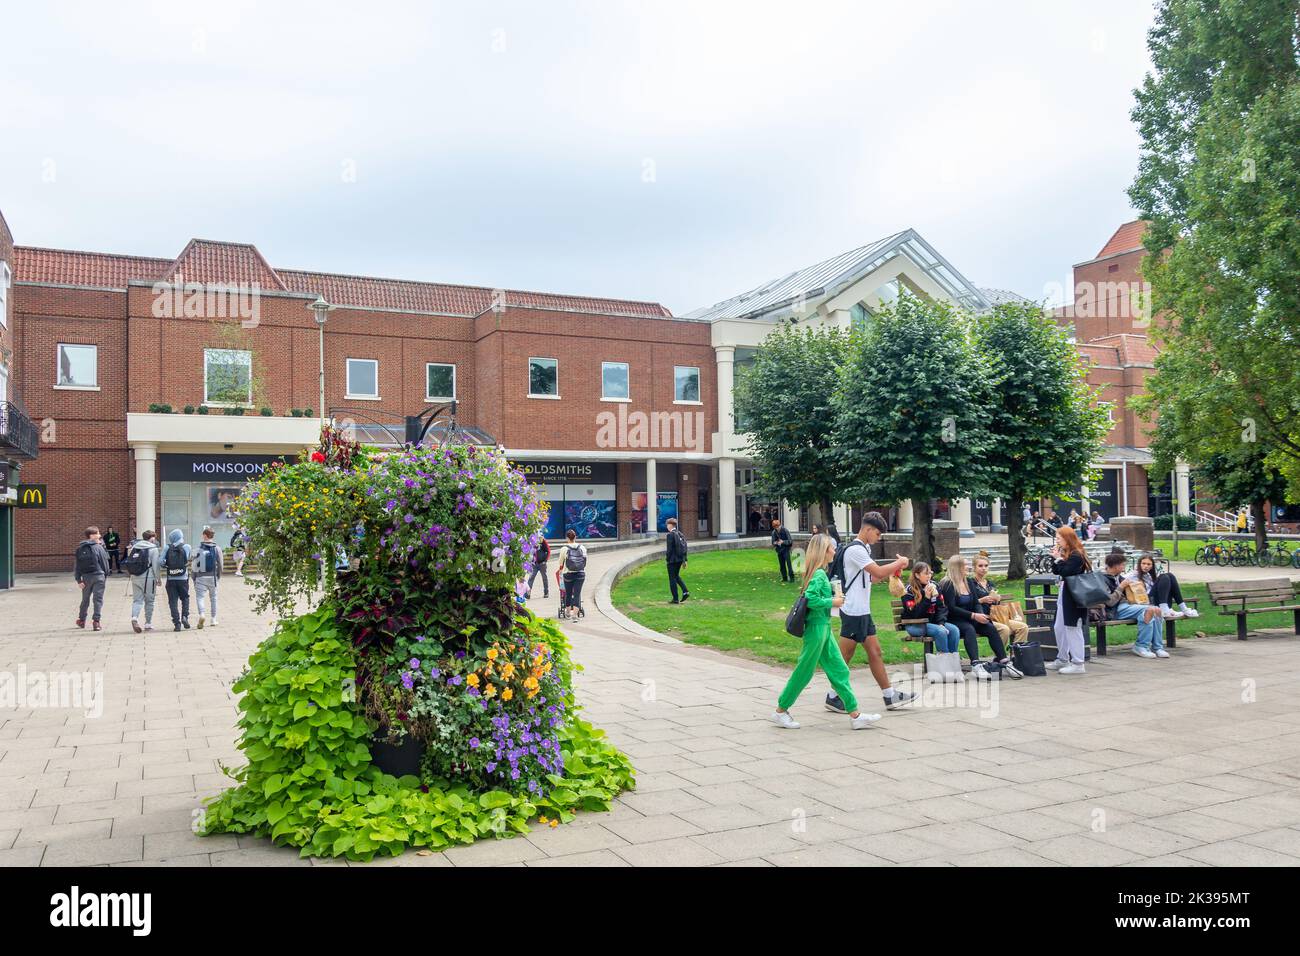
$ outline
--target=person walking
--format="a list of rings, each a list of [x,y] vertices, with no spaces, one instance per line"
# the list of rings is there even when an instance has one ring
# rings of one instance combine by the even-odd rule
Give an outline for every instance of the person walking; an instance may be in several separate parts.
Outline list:
[[[198,615],[197,627],[202,630],[205,625],[205,596],[210,612],[206,619],[213,627],[217,626],[217,596],[219,580],[223,572],[223,558],[221,549],[215,542],[215,533],[211,527],[205,527],[202,532],[199,547],[194,550],[191,562],[196,608]]]
[[[161,572],[160,555],[155,533],[147,529],[138,540],[131,543],[124,564],[125,569],[130,577],[132,601],[131,608],[131,622],[133,630],[139,634],[142,630],[153,630],[152,620]],[[145,611],[143,629],[140,621],[141,610]]]
[[[545,537],[540,537],[533,555],[532,566],[526,584],[526,598],[531,599],[534,582],[540,572],[543,589],[543,598],[549,598],[549,582],[547,574],[547,565],[550,555],[550,547]]]
[[[581,603],[581,592],[585,577],[585,568],[587,560],[587,551],[584,545],[576,541],[576,531],[571,529],[566,532],[566,543],[561,548],[559,565],[562,571],[564,583],[562,617],[567,607],[578,619],[586,616]]]
[[[232,534],[229,544],[232,554],[232,559],[235,565],[234,576],[243,576],[242,569],[246,559],[246,539],[242,531],[236,529]]]
[[[122,573],[121,563],[122,557],[120,536],[113,526],[109,525],[103,537],[103,545],[110,560],[110,566],[113,573]]]
[[[811,680],[818,665],[824,670],[850,718],[850,729],[864,729],[880,719],[880,714],[862,714],[852,689],[848,664],[833,642],[830,619],[831,608],[844,605],[845,596],[834,592],[826,570],[834,556],[835,544],[827,535],[817,535],[810,540],[806,550],[802,586],[807,608],[802,647],[794,669],[778,699],[777,709],[769,718],[782,729],[798,729],[801,725],[789,714],[789,709]]]
[[[669,518],[666,523],[667,532],[666,547],[666,560],[671,596],[670,604],[680,604],[689,598],[689,591],[681,576],[681,569],[688,561],[688,544],[686,538],[678,529],[678,524],[676,518]]]
[[[188,577],[191,558],[191,549],[184,541],[183,531],[174,528],[168,535],[168,546],[161,556],[161,569],[165,583],[169,608],[175,631],[190,628],[189,617],[190,590]]]
[[[842,580],[844,599],[840,608],[841,629],[838,643],[846,665],[850,663],[859,645],[865,647],[871,672],[881,690],[886,709],[892,710],[914,702],[918,697],[914,694],[893,688],[883,661],[883,655],[871,613],[871,582],[884,580],[908,567],[909,559],[902,555],[887,564],[877,564],[871,556],[871,547],[888,528],[880,512],[873,511],[863,514],[859,533],[845,545],[842,555]],[[845,713],[845,701],[833,694],[827,694],[825,708],[833,713]]]
[[[771,541],[777,555],[783,583],[794,582],[795,578],[790,556],[792,545],[792,540],[789,532],[779,519],[774,518],[772,524]]]
[[[1085,642],[1082,627],[1089,608],[1077,605],[1069,593],[1067,578],[1093,570],[1077,534],[1068,528],[1059,528],[1056,533],[1056,541],[1052,551],[1054,573],[1061,578],[1056,606],[1054,626],[1057,649],[1057,658],[1046,664],[1047,669],[1066,675],[1085,674]]]
[[[88,609],[93,598],[93,630],[100,631],[102,610],[106,578],[110,572],[109,556],[102,542],[99,528],[95,526],[85,528],[83,540],[76,549],[74,557],[74,579],[82,592],[76,625],[81,628],[85,627]]]

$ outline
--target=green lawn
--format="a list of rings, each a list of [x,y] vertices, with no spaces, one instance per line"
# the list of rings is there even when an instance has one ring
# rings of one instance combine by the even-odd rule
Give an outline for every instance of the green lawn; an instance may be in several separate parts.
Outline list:
[[[704,552],[691,558],[682,575],[690,588],[691,599],[680,605],[670,605],[665,565],[660,560],[640,568],[616,587],[612,599],[619,610],[642,625],[693,644],[706,645],[728,653],[772,663],[793,665],[801,643],[784,632],[784,619],[797,594],[797,585],[781,583],[775,555],[765,549]],[[923,652],[919,642],[904,642],[891,626],[890,598],[885,582],[872,587],[872,611],[887,664],[919,662]],[[1235,634],[1235,617],[1222,615],[1210,606],[1205,583],[1187,583],[1183,587],[1185,597],[1200,600],[1201,618],[1178,623],[1180,640],[1200,631],[1213,635]],[[1293,621],[1290,612],[1250,615],[1249,628],[1291,628]],[[1131,643],[1132,628],[1108,630],[1109,645]],[[1003,588],[1007,594],[1023,594],[1023,585],[1017,582]],[[865,666],[866,658],[859,652],[853,666]],[[990,651],[982,641],[981,654],[989,657]]]

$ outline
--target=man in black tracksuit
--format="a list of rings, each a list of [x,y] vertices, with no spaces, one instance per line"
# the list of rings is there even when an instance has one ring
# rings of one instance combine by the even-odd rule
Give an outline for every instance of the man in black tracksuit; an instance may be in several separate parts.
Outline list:
[[[670,588],[672,596],[671,604],[683,603],[689,596],[689,592],[680,575],[680,570],[687,561],[688,544],[685,538],[678,529],[676,518],[669,518],[666,523],[667,530],[666,557]]]
[[[792,544],[791,535],[778,518],[773,518],[772,523],[771,542],[777,554],[783,583],[795,580],[790,556]]]

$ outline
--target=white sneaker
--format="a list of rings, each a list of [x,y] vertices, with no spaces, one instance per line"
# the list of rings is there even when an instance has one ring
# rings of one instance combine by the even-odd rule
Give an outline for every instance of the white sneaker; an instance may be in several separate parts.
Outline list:
[[[218,626],[217,618],[213,617],[209,622],[211,627],[215,627]]]
[[[1170,610],[1161,612],[1164,620],[1176,620],[1185,617],[1184,613],[1180,611]]]
[[[203,629],[205,625],[205,619],[203,615],[199,615],[197,625],[197,629]]]
[[[150,623],[145,623],[142,628],[146,631],[150,631],[154,630],[154,626]]]
[[[1164,648],[1160,648],[1154,652],[1153,656],[1157,658],[1166,659],[1170,658],[1171,655]]]
[[[1181,609],[1184,616],[1188,618],[1196,618],[1200,616],[1198,611],[1196,609],[1188,607],[1184,605]]]
[[[1081,663],[1072,663],[1059,668],[1058,673],[1064,675],[1076,675],[1085,673],[1085,665]]]
[[[770,718],[777,725],[784,729],[798,729],[801,725],[787,712],[774,712]]]
[[[991,678],[989,674],[984,667],[982,663],[977,663],[971,667],[970,675],[977,680],[990,680]]]
[[[1067,662],[1059,659],[1055,659],[1045,664],[1045,669],[1053,671],[1058,671],[1067,665]]]
[[[863,712],[857,718],[851,718],[850,723],[851,729],[855,730],[868,728],[875,722],[881,720],[881,715]]]
[[[1158,656],[1149,649],[1138,645],[1134,645],[1133,652],[1137,656],[1145,658],[1153,658]]]

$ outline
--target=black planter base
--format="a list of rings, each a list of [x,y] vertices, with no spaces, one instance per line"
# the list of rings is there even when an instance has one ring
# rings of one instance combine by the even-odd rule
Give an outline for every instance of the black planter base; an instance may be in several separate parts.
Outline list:
[[[370,745],[372,763],[382,771],[394,776],[419,775],[421,763],[425,750],[425,744],[408,734],[399,744],[393,744],[372,738]]]

